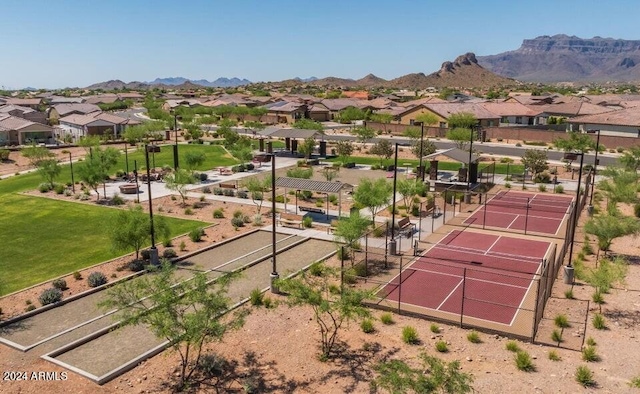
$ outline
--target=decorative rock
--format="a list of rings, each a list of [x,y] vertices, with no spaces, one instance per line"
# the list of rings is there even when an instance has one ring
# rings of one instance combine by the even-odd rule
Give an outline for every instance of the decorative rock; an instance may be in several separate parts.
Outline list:
[[[470,362],[473,361],[472,357],[470,356],[468,356],[467,355],[466,360]]]

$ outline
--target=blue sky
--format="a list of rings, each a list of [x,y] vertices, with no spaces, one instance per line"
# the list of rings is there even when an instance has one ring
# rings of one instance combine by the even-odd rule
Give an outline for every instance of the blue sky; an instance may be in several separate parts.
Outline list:
[[[412,72],[430,73],[438,70],[442,63],[466,52],[488,55],[518,48],[523,39],[562,33],[587,38],[595,36],[631,39],[640,39],[637,27],[640,4],[638,0],[551,0],[525,1],[504,0],[414,1],[342,0],[308,1],[270,0],[193,1],[91,0],[3,0],[0,6],[0,87],[21,88],[28,86],[50,88],[82,86],[111,79],[147,81],[159,77],[181,76],[193,79],[215,79],[219,77],[238,77],[256,81],[274,81],[296,77],[331,76],[357,79],[371,73],[388,80]]]

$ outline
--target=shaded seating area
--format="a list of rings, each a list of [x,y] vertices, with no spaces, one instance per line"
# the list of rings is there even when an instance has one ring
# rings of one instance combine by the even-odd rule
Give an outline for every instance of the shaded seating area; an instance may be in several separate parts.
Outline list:
[[[478,181],[478,163],[480,156],[474,153],[469,154],[469,152],[456,148],[452,148],[444,150],[439,150],[432,154],[423,157],[423,160],[429,161],[430,165],[428,169],[428,178],[435,191],[459,187],[465,190],[468,184],[475,185]],[[447,172],[438,170],[439,156],[444,156],[455,161],[462,163],[463,167],[459,169],[457,173]]]
[[[304,179],[299,178],[279,177],[276,181],[276,187],[284,188],[286,197],[288,191],[288,190],[303,191],[308,191],[318,193],[324,193],[326,196],[326,205],[325,209],[318,207],[309,207],[305,206],[299,207],[296,192],[295,210],[297,215],[298,210],[322,215],[322,214],[326,215],[326,219],[329,219],[329,194],[338,194],[338,216],[341,216],[341,191],[346,188],[349,189],[353,189],[352,185],[340,182],[332,182]],[[287,202],[286,198],[284,199],[285,211],[287,208]]]

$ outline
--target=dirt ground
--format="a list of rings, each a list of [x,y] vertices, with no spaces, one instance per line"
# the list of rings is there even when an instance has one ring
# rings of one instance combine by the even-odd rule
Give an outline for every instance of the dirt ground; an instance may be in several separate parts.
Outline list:
[[[573,286],[574,300],[565,299],[564,292],[571,287],[563,284],[561,272],[545,315],[547,321],[560,312],[569,315],[572,326],[563,333],[565,337],[594,338],[600,362],[582,362],[580,351],[554,346],[518,342],[519,347],[530,353],[536,368],[534,372],[522,372],[515,367],[514,354],[504,349],[508,338],[480,332],[482,343],[472,344],[465,338],[469,331],[455,326],[440,324],[440,333],[430,332],[431,321],[394,314],[394,325],[383,325],[379,319],[381,312],[372,310],[376,330],[371,334],[364,334],[357,323],[350,324],[339,336],[343,350],[338,357],[325,362],[318,360],[319,330],[308,308],[290,308],[282,304],[283,296],[269,295],[281,305],[274,309],[254,309],[241,329],[226,336],[222,342],[208,345],[206,350],[223,356],[230,362],[235,378],[228,381],[226,392],[370,393],[370,381],[376,377],[373,367],[378,361],[386,359],[402,359],[417,367],[417,355],[423,351],[448,361],[460,360],[462,371],[473,375],[475,393],[515,392],[530,393],[567,393],[588,392],[611,393],[633,393],[639,391],[627,385],[630,380],[639,376],[638,357],[640,350],[638,327],[640,320],[640,265],[636,262],[630,264],[626,282],[605,295],[605,304],[601,307],[607,323],[607,330],[595,330],[590,321],[599,308],[593,304],[581,311],[590,299],[594,289],[580,281]],[[75,374],[33,356],[4,346],[0,346],[1,393],[170,393],[178,375],[179,356],[174,352],[166,351],[142,363],[137,367],[100,387]],[[207,229],[205,241],[196,245],[185,239],[187,251],[239,234],[230,226],[228,217],[218,221],[212,219],[212,210],[218,205],[212,204],[183,217],[205,220],[218,225]],[[41,289],[32,289],[0,300],[4,318],[23,311],[27,298],[36,303]],[[633,256],[640,254],[640,238],[625,237],[614,240],[611,252]],[[587,365],[593,372],[597,387],[585,390],[574,379],[576,367]],[[406,326],[416,327],[421,341],[419,345],[407,345],[401,341],[401,329]],[[123,257],[99,267],[109,277],[112,273],[120,275],[116,268],[131,257]],[[167,212],[184,215],[177,202],[167,198],[157,203]],[[84,280],[76,281],[70,277],[66,280],[70,287],[64,294],[82,292]],[[582,245],[585,212],[575,237],[577,251]],[[57,372],[49,377],[59,380],[35,380],[31,372]],[[439,340],[448,341],[448,353],[437,353],[433,344]],[[16,381],[12,372],[28,372],[28,379]],[[550,350],[555,350],[561,359],[555,362],[548,359]],[[594,256],[586,256],[585,265],[594,266]],[[198,392],[215,392],[214,388],[201,386]],[[227,203],[225,212],[232,213],[235,207]],[[81,271],[84,278],[95,268]],[[247,212],[252,214],[255,208],[246,205]],[[632,213],[631,207],[624,207],[625,213]],[[246,231],[253,229],[249,226],[239,230]],[[174,245],[181,243],[182,238],[174,241]],[[104,355],[108,356],[109,349],[104,349]],[[333,258],[329,264],[338,264]]]

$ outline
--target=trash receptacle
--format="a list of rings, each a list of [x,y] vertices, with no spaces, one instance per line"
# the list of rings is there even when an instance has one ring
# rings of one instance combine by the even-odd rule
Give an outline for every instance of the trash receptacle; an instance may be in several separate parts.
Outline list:
[[[573,284],[574,282],[574,267],[572,266],[564,266],[564,283],[567,284]]]
[[[389,242],[388,247],[388,253],[391,255],[396,255],[397,253],[397,245],[395,240],[393,240]]]

